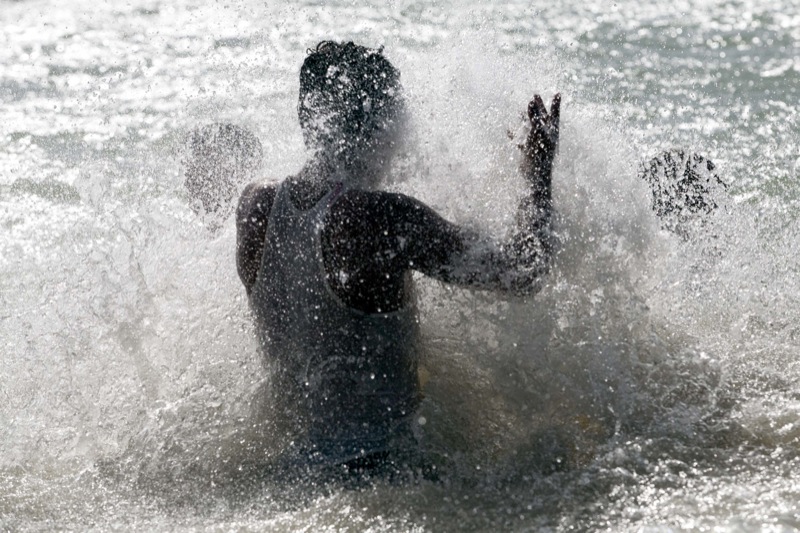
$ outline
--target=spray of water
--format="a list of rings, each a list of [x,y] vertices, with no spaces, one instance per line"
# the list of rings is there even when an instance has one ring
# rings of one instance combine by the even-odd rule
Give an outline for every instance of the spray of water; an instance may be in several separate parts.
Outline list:
[[[601,492],[633,475],[653,475],[663,453],[679,462],[702,456],[701,450],[757,442],[796,447],[800,434],[787,412],[776,418],[765,404],[786,401],[792,389],[780,390],[773,375],[784,369],[784,384],[797,374],[792,351],[796,335],[796,281],[763,235],[793,249],[794,232],[761,225],[746,206],[721,198],[703,233],[688,241],[663,229],[650,208],[650,188],[638,175],[643,149],[605,109],[573,93],[551,58],[534,53],[522,59],[489,51],[473,40],[452,48],[398,58],[413,116],[408,142],[395,164],[392,187],[422,199],[453,220],[501,237],[509,229],[520,184],[516,176],[517,150],[505,131],[516,131],[524,105],[533,93],[565,93],[562,140],[553,181],[560,248],[543,292],[528,301],[452,289],[421,278],[416,281],[425,348],[422,376],[425,398],[417,418],[421,441],[431,460],[451,483],[447,493],[455,498],[475,484],[521,483],[543,493],[539,506],[582,491],[578,482],[547,490],[548,476],[594,473],[587,492]],[[116,491],[104,504],[118,511],[139,504],[121,486],[138,495],[162,491],[197,505],[214,486],[249,487],[227,481],[276,455],[285,444],[264,400],[270,377],[258,356],[245,296],[234,271],[235,234],[231,219],[211,234],[189,207],[174,146],[181,146],[182,132],[172,136],[119,157],[101,156],[85,164],[69,191],[21,183],[3,194],[2,223],[10,237],[2,242],[2,329],[6,342],[0,390],[3,398],[0,470],[29,482],[5,504],[47,521],[72,504],[93,507],[88,493],[62,494],[64,502],[47,502],[47,487],[101,483]],[[267,121],[258,128],[265,137],[265,169],[287,170],[300,164],[300,137],[283,152],[268,141],[283,128]],[[348,499],[335,492],[332,502],[315,504],[324,511]],[[388,489],[375,495],[375,505],[394,494]],[[268,484],[269,502],[279,489]],[[277,103],[293,106],[288,96]]]

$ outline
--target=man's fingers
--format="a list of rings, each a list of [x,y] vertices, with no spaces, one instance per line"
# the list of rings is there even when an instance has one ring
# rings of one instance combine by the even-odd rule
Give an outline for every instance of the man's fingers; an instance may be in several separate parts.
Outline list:
[[[531,121],[538,120],[540,119],[540,111],[538,110],[534,101],[530,101],[528,105],[527,112],[528,119]]]
[[[547,114],[546,108],[543,101],[538,94],[534,96],[534,100],[529,103],[528,108],[528,115],[531,121],[542,121]]]
[[[557,130],[559,126],[560,116],[561,97],[560,93],[556,93],[553,98],[550,111],[550,122],[552,126]]]

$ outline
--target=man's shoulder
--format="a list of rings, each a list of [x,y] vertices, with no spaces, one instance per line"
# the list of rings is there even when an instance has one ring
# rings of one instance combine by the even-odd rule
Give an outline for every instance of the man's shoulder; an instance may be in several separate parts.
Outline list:
[[[371,211],[373,210],[378,213],[411,211],[425,207],[425,204],[409,195],[397,192],[381,191],[357,189],[350,189],[345,192],[344,196],[346,200],[343,204],[348,204],[352,207],[362,210],[366,209]]]
[[[276,192],[279,184],[273,183],[251,183],[246,186],[241,195],[240,202],[251,202],[263,200],[269,198],[274,198]]]
[[[443,221],[432,209],[416,198],[403,193],[382,191],[352,189],[345,192],[342,199],[334,204],[331,210],[331,221],[336,225],[346,226],[350,232],[366,232],[370,234],[382,234],[392,236],[411,234],[426,234],[433,229],[440,228]]]
[[[237,210],[237,219],[246,218],[254,214],[260,214],[269,213],[273,204],[277,190],[278,185],[273,183],[268,184],[258,183],[251,183],[245,187],[240,197]]]

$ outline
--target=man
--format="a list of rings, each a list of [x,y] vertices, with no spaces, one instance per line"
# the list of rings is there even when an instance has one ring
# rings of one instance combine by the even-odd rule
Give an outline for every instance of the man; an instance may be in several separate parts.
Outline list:
[[[411,271],[417,271],[447,283],[522,295],[535,294],[548,270],[551,256],[551,173],[558,140],[560,96],[555,95],[549,114],[538,94],[526,109],[532,128],[523,145],[522,175],[529,187],[517,209],[516,230],[508,242],[493,244],[442,218],[423,203],[405,195],[379,190],[400,129],[404,108],[399,73],[380,52],[349,43],[322,42],[307,55],[300,72],[299,118],[306,144],[313,155],[300,172],[277,186],[250,184],[241,196],[237,214],[237,267],[253,311],[264,356],[273,368],[273,388],[286,416],[296,422],[297,446],[312,461],[358,469],[394,460],[412,445],[413,414],[419,401],[418,378],[417,316],[411,304]]]

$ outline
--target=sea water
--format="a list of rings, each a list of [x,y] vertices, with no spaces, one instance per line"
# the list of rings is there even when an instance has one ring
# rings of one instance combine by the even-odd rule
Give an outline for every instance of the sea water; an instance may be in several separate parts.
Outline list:
[[[422,531],[553,530],[788,530],[800,527],[800,405],[799,158],[800,6],[795,0],[700,0],[650,4],[631,0],[493,3],[473,1],[316,2],[159,0],[46,2],[0,0],[0,472],[0,530]],[[355,483],[268,474],[260,467],[285,446],[263,399],[271,377],[259,359],[244,291],[236,275],[233,220],[214,231],[191,209],[181,177],[186,135],[195,126],[217,121],[233,122],[256,132],[265,150],[257,180],[273,183],[298,170],[306,156],[295,114],[299,67],[308,49],[326,38],[379,46],[400,70],[412,113],[406,140],[392,170],[390,189],[417,196],[453,221],[501,238],[510,229],[522,185],[517,174],[519,117],[533,94],[563,94],[561,147],[553,176],[559,250],[542,292],[528,301],[450,288],[420,277],[415,282],[423,336],[423,399],[415,429],[438,478],[376,479]],[[712,160],[727,188],[714,193],[718,209],[687,239],[663,229],[650,208],[650,190],[639,174],[642,162],[672,147],[696,152]]]

